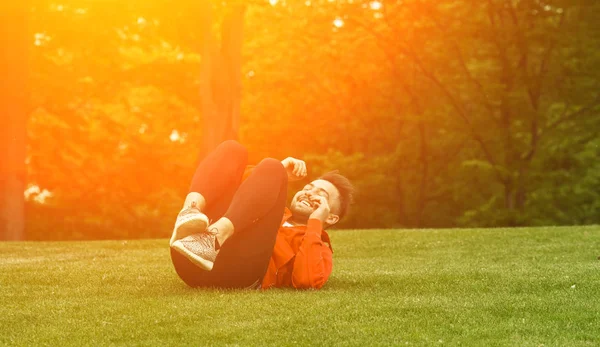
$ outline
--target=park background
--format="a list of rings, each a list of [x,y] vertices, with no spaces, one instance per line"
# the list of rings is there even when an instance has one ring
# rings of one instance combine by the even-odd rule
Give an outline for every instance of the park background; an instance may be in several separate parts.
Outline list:
[[[219,140],[235,137],[249,149],[251,163],[268,156],[280,159],[291,156],[306,160],[311,180],[330,169],[338,169],[357,186],[356,203],[340,228],[428,228],[600,224],[600,3],[596,1],[480,0],[429,0],[225,1],[209,5],[202,1],[29,0],[2,4],[0,27],[2,89],[0,95],[0,227],[2,239],[52,240],[162,238],[169,236],[199,157]]]

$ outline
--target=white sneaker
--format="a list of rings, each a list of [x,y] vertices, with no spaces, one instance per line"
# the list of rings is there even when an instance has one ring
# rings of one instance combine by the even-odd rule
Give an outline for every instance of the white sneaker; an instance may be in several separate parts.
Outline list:
[[[172,235],[169,243],[171,247],[174,242],[196,233],[201,233],[205,231],[209,223],[208,217],[197,208],[195,203],[192,203],[192,206],[182,210],[178,215]]]
[[[175,241],[172,246],[172,248],[179,252],[196,265],[205,270],[211,271],[213,267],[215,259],[219,252],[216,248],[216,235],[208,232],[203,232],[188,236],[180,240]]]

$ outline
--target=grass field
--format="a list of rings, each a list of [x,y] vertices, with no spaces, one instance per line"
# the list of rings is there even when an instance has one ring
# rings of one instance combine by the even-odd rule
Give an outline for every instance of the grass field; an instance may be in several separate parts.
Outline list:
[[[273,290],[267,291],[230,291],[187,288],[179,279],[172,268],[165,240],[75,242],[44,242],[0,243],[0,345],[31,346],[87,346],[110,345],[128,346],[267,345],[338,345],[361,346],[381,345],[440,346],[600,346],[600,226],[554,228],[429,230],[423,231],[389,230],[331,231],[334,254],[334,273],[322,291]]]

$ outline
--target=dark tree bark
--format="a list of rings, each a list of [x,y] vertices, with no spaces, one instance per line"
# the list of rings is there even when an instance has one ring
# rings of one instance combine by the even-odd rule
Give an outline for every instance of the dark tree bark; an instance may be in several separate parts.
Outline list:
[[[424,211],[427,204],[427,196],[429,177],[429,152],[426,133],[426,128],[423,120],[419,120],[418,124],[420,144],[420,160],[421,168],[418,199],[417,208],[416,228],[421,228],[423,224]]]
[[[3,47],[0,51],[0,240],[24,240],[24,194],[26,170],[25,166],[26,144],[26,130],[28,103],[28,56],[27,52],[30,39],[27,22],[28,8],[27,1],[13,2],[9,1],[0,5],[0,42]]]
[[[202,5],[201,11],[202,17],[203,42],[202,53],[202,67],[200,79],[201,109],[203,116],[203,135],[202,148],[200,157],[202,158],[220,143],[225,140],[238,138],[241,97],[241,70],[242,58],[241,54],[243,27],[243,18],[245,11],[245,6],[240,5],[231,9],[224,18],[221,29],[221,44],[219,48],[212,30],[212,5],[206,0]]]

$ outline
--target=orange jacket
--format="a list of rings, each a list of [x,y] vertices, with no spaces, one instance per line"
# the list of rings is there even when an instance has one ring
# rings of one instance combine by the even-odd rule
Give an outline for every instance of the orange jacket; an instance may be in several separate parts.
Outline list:
[[[290,209],[286,208],[277,236],[272,256],[266,273],[262,282],[262,288],[267,289],[273,287],[291,287],[301,289],[319,289],[326,283],[332,271],[332,250],[329,236],[323,229],[321,220],[310,218],[306,226],[284,226],[285,222],[292,216]]]
[[[282,219],[269,265],[262,282],[262,288],[267,289],[273,287],[291,287],[301,289],[319,289],[326,283],[332,271],[332,250],[329,236],[323,229],[322,222],[317,219],[309,219],[306,226],[283,226],[293,213],[286,207]],[[242,180],[246,179],[254,169],[255,165],[247,165]]]

